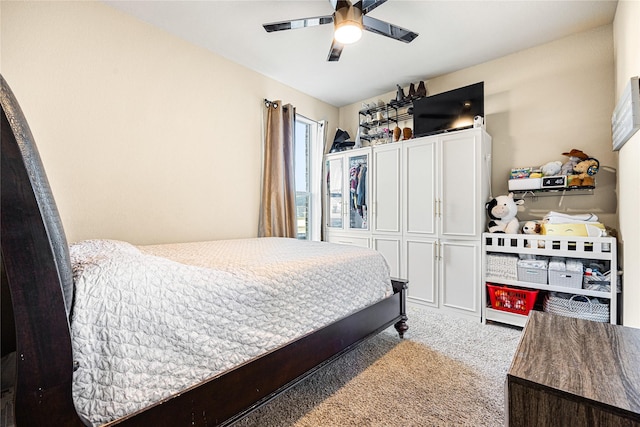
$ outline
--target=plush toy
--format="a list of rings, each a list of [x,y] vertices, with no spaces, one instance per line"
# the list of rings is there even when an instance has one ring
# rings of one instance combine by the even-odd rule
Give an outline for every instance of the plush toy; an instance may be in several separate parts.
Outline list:
[[[522,233],[525,234],[540,234],[541,230],[541,227],[539,223],[535,221],[528,221],[523,225],[522,229]]]
[[[570,181],[570,186],[595,187],[595,180],[594,176],[598,171],[599,167],[599,163],[597,159],[589,158],[580,162],[574,167],[573,172],[578,175],[572,177]]]
[[[554,176],[559,174],[561,170],[562,165],[562,161],[553,161],[541,166],[540,170],[541,170],[543,176]]]
[[[574,167],[581,161],[589,158],[589,156],[580,150],[573,149],[569,152],[561,153],[565,156],[569,156],[569,160],[563,164],[561,170],[560,175],[572,175]]]
[[[522,233],[532,235],[539,235],[541,232],[541,226],[539,222],[535,221],[527,221],[522,228]],[[537,246],[540,248],[544,248],[546,242],[542,241],[538,241]],[[526,241],[526,247],[531,247],[531,241]]]
[[[518,205],[522,205],[525,201],[521,200],[514,200],[513,192],[506,196],[502,195],[492,199],[486,203],[485,207],[490,220],[488,224],[488,231],[491,233],[496,233],[517,234],[519,230],[519,224],[517,217]]]

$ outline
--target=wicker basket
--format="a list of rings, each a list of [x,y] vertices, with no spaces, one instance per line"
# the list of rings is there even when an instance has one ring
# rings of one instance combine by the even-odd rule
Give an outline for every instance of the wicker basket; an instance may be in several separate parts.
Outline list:
[[[609,322],[610,316],[609,304],[600,303],[597,299],[591,299],[582,295],[575,295],[551,292],[544,298],[543,305],[543,311],[564,316],[600,322]]]

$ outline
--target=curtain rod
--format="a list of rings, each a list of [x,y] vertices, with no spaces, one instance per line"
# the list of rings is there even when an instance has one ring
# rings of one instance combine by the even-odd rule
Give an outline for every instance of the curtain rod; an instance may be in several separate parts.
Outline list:
[[[266,107],[268,108],[273,107],[275,110],[278,106],[277,101],[272,101],[265,98],[264,100],[265,106]],[[287,107],[285,106],[283,106],[283,110],[286,111],[287,111]]]

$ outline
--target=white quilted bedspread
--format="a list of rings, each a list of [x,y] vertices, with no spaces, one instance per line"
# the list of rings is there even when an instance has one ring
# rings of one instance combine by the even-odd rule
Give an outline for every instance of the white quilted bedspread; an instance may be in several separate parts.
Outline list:
[[[380,300],[392,293],[388,267],[381,255],[372,250],[320,242],[302,242],[294,239],[262,238],[140,247],[117,241],[93,240],[72,245],[70,249],[75,281],[75,300],[71,324],[74,358],[80,365],[74,376],[73,395],[78,412],[94,425],[99,425],[139,410],[214,375]]]

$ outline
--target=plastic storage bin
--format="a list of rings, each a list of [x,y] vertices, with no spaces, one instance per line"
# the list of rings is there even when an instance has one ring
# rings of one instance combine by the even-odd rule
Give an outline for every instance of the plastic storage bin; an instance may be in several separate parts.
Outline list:
[[[492,308],[499,310],[525,315],[527,315],[534,306],[539,290],[526,290],[494,285],[487,283],[487,287],[489,291],[490,300]]]
[[[547,262],[542,260],[520,260],[517,267],[518,271],[518,279],[519,281],[543,284],[547,284],[547,279],[548,273]]]
[[[549,285],[573,288],[582,288],[583,276],[583,271],[582,262],[568,259],[566,262],[552,260],[549,264]]]

